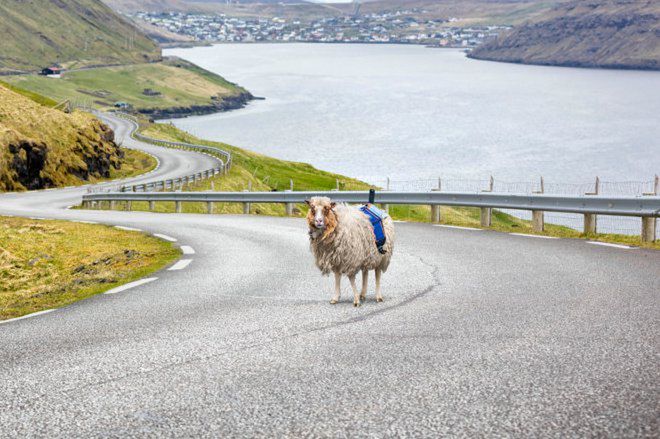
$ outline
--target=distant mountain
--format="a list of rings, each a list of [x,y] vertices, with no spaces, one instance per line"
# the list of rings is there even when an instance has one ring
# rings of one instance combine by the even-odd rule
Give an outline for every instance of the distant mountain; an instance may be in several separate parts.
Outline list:
[[[0,74],[15,71],[34,71],[55,64],[59,64],[66,67],[82,67],[94,65],[121,64],[152,61],[160,58],[160,49],[130,22],[118,15],[98,0],[1,0],[0,5],[0,34],[4,36],[0,41]]]
[[[475,49],[469,56],[478,59],[531,64],[589,67],[646,69],[660,69],[660,2],[656,0],[580,0],[560,5],[533,21],[514,28],[511,32],[501,35],[495,40]]]

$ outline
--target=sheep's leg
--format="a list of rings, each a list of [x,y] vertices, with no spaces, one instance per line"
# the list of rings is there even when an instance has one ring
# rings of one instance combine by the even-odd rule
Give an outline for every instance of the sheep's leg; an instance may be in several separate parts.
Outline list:
[[[334,273],[335,277],[335,292],[333,297],[330,302],[331,304],[335,304],[339,302],[341,291],[340,285],[341,283],[341,273],[337,272]]]
[[[362,269],[362,288],[360,296],[360,301],[365,301],[366,299],[367,290],[368,284],[368,270],[364,269],[363,271]]]
[[[381,292],[381,277],[382,271],[378,267],[375,271],[376,283],[376,301],[378,302],[382,302],[383,298]]]
[[[351,284],[352,290],[353,288],[354,298],[354,306],[356,307],[360,306],[360,295],[356,285],[356,275],[355,273],[351,275],[349,275],[349,280]]]

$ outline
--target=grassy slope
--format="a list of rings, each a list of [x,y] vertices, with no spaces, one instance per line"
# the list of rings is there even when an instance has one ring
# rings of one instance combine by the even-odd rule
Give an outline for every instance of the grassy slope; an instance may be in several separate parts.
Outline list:
[[[589,2],[575,1],[561,5],[526,24],[516,28],[493,41],[474,50],[470,56],[479,59],[526,63],[531,64],[595,67],[660,69],[660,3],[654,0],[594,0]]]
[[[0,320],[16,317],[41,310],[64,306],[68,304],[142,277],[163,267],[177,258],[180,254],[179,250],[168,243],[140,233],[120,230],[106,226],[44,220],[38,221],[20,218],[0,217]]]
[[[0,4],[0,35],[6,36],[0,40],[0,72],[15,71],[35,71],[58,62],[66,67],[75,68],[92,65],[119,64],[156,60],[160,58],[160,49],[129,22],[118,15],[98,0],[3,0]]]
[[[231,151],[234,165],[229,174],[202,181],[183,190],[243,191],[250,183],[253,191],[285,190],[289,188],[289,179],[293,180],[295,190],[330,190],[335,188],[338,179],[341,190],[364,190],[370,188],[368,184],[340,175],[319,170],[308,164],[281,160],[255,153],[223,143],[206,141],[195,137],[168,124],[148,124],[143,126],[143,133],[152,137],[166,140],[202,144],[214,146]],[[540,235],[570,238],[581,238],[634,245],[660,249],[660,242],[649,244],[641,244],[639,236],[611,235],[598,234],[586,236],[568,227],[546,224],[546,230]],[[476,208],[463,208],[441,207],[442,224],[480,228],[480,210]],[[498,211],[493,211],[492,230],[507,232],[534,234],[530,221],[522,220]],[[390,215],[397,220],[424,222],[430,222],[430,207],[426,206],[391,205]],[[253,203],[252,213],[285,216],[284,206],[275,204],[265,204]],[[243,213],[242,204],[216,203],[215,213]],[[183,211],[190,213],[206,213],[206,206],[202,203],[182,203]],[[156,211],[168,213],[174,211],[173,203],[156,203]],[[148,203],[133,202],[132,210],[148,210]],[[293,214],[303,216],[306,211],[305,205],[298,205]]]
[[[130,149],[124,149],[124,156],[121,160],[121,169],[111,169],[109,179],[96,179],[95,181],[102,181],[129,178],[152,171],[157,167],[158,163],[155,157],[141,151]]]
[[[25,97],[0,86],[0,190],[18,190],[48,186],[61,186],[80,183],[80,181],[90,177],[108,177],[108,168],[120,166],[120,150],[110,139],[109,129],[92,116],[77,112],[70,115],[41,105]],[[37,166],[32,154],[43,154],[45,158],[43,167]],[[28,166],[31,175],[27,177],[20,176],[21,166]]]
[[[26,143],[46,145],[49,159],[46,167],[43,171],[43,178],[47,179],[55,186],[82,184],[135,176],[152,170],[158,165],[155,158],[141,151],[125,150],[121,153],[109,142],[101,138],[104,134],[96,118],[80,113],[71,115],[49,108],[56,102],[41,95],[12,86],[7,87],[0,81],[0,169],[0,190],[20,190],[25,189],[12,166],[15,155],[10,149]],[[96,172],[89,172],[85,181],[71,172],[88,167],[83,157],[107,154],[114,166],[110,166],[107,174]]]
[[[245,93],[244,89],[216,75],[182,60],[173,59],[161,63],[141,64],[68,72],[59,79],[34,75],[6,76],[5,80],[17,86],[49,97],[57,101],[68,99],[75,101],[88,103],[99,108],[111,107],[116,101],[126,101],[139,110],[156,109],[210,105],[213,103],[210,96],[229,97]],[[142,91],[147,88],[160,92],[159,96],[146,96]]]

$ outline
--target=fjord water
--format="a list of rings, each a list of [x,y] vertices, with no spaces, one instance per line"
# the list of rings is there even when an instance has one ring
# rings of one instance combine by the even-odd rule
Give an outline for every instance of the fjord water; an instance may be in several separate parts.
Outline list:
[[[164,54],[182,57],[238,83],[266,101],[253,101],[247,108],[226,113],[172,120],[175,125],[204,138],[222,141],[280,158],[312,163],[319,168],[373,181],[389,176],[396,181],[438,177],[484,178],[490,175],[510,181],[536,180],[540,175],[553,182],[587,182],[598,176],[605,180],[649,180],[660,171],[660,72],[583,69],[520,65],[470,60],[461,51],[397,45],[244,44],[166,50]]]

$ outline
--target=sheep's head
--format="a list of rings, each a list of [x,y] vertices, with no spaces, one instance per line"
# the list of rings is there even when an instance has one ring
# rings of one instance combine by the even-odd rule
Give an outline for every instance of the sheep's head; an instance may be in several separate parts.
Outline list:
[[[309,206],[309,210],[307,214],[307,219],[310,231],[310,236],[316,238],[320,235],[327,236],[333,232],[336,226],[337,222],[336,214],[334,210],[336,203],[332,201],[327,197],[313,197],[305,201]]]

